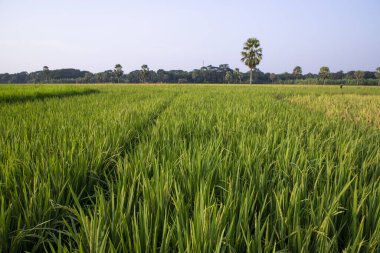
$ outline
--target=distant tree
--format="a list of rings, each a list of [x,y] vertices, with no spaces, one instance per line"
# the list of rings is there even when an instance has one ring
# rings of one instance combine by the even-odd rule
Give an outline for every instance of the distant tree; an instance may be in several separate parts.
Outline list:
[[[252,77],[253,69],[255,69],[262,59],[262,49],[260,46],[260,42],[258,39],[254,38],[249,38],[245,43],[243,49],[241,53],[242,57],[241,60],[245,65],[249,67],[250,71],[250,84],[252,84]]]
[[[234,78],[236,83],[241,83],[242,77],[242,73],[241,73],[239,68],[235,68],[234,72],[233,73]]]
[[[378,81],[378,85],[380,85],[380,68],[379,66],[376,70],[375,76],[379,79]]]
[[[331,79],[335,80],[339,80],[343,79],[344,75],[344,72],[343,71],[339,71],[335,73],[331,73]]]
[[[363,80],[364,75],[364,72],[359,70],[357,71],[355,71],[354,75],[357,82],[356,83],[358,86],[359,84],[359,82],[362,78]]]
[[[225,78],[224,78],[227,83],[230,84],[233,79],[233,76],[231,72],[229,71],[227,72],[226,73]]]
[[[123,73],[122,66],[120,64],[116,64],[114,68],[114,72],[113,70],[115,76],[117,79],[118,83],[120,83],[120,79],[122,76],[124,72]]]
[[[23,83],[27,83],[29,80],[30,76],[27,72],[23,71],[23,72],[13,74],[9,75],[10,74],[5,74],[8,78],[7,83],[19,83],[19,84]],[[4,81],[0,81],[0,83],[5,83]],[[2,79],[1,77],[0,80]]]
[[[179,79],[178,80],[179,85],[180,84],[184,83],[188,83],[188,80],[186,79],[181,78]]]
[[[149,80],[149,82],[156,83],[158,81],[158,77],[156,72],[152,70],[150,70],[148,74]]]
[[[303,76],[302,75],[302,68],[300,66],[296,66],[293,71],[293,75],[296,81],[299,77]]]
[[[221,64],[220,63],[219,68],[222,72],[226,72],[230,70],[229,64]]]
[[[218,67],[214,69],[213,78],[212,82],[221,83],[227,80],[225,80],[225,79],[227,72],[232,72],[230,73],[231,77],[231,81],[230,82],[234,81],[233,80],[232,70],[229,66],[229,64],[220,64],[219,67]]]
[[[84,77],[85,78],[83,78],[85,83],[91,83],[93,75],[90,73],[86,73]]]
[[[165,76],[165,71],[163,69],[159,69],[157,72],[157,81],[161,83],[164,82]]]
[[[43,72],[45,79],[45,83],[48,83],[49,78],[50,74],[50,71],[48,66],[43,66]]]
[[[348,71],[348,72],[344,74],[344,78],[347,79],[354,79],[354,71]]]
[[[97,83],[103,83],[104,82],[103,77],[104,76],[100,73],[96,73],[95,75],[95,79]]]
[[[200,70],[194,70],[191,75],[192,77],[193,82],[196,83],[200,81],[198,80],[202,77],[201,72]]]
[[[132,83],[137,83],[141,82],[140,71],[141,70],[133,70],[135,71],[131,71],[127,76],[129,82]]]
[[[324,85],[326,80],[330,75],[330,71],[328,67],[324,66],[320,68],[319,75],[321,79],[322,77],[323,83]]]
[[[272,82],[273,84],[276,79],[276,74],[272,73],[271,73],[269,77]]]
[[[145,83],[147,78],[149,74],[149,67],[145,64],[141,66],[140,74],[141,80],[144,84]]]
[[[108,70],[102,73],[101,74],[103,82],[112,82],[113,75],[114,75],[112,70]]]
[[[209,70],[208,68],[203,66],[200,70],[201,70],[202,81],[203,83],[207,83],[208,78],[209,74]]]
[[[37,84],[35,83],[39,82],[39,76],[38,72],[34,72],[30,74],[29,77],[29,81],[32,83]],[[5,83],[2,79],[1,77],[0,79],[0,83]]]

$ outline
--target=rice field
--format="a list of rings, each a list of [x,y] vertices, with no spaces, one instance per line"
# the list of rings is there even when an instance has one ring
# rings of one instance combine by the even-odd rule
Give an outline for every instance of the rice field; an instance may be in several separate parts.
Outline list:
[[[292,86],[227,85],[44,85],[40,86],[0,86],[0,253],[13,252],[380,252],[380,89],[376,87],[354,87]]]

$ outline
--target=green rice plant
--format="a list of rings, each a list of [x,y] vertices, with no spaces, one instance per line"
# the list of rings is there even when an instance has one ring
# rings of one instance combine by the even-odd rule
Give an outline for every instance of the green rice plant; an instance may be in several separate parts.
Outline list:
[[[67,98],[63,101],[57,98],[41,101],[29,101],[17,104],[4,104],[1,108],[2,123],[0,176],[1,182],[2,202],[5,210],[1,213],[9,217],[7,231],[12,231],[7,234],[9,244],[4,250],[11,249],[15,252],[32,246],[36,250],[46,243],[51,233],[62,229],[62,218],[64,214],[61,209],[53,208],[57,205],[71,206],[73,202],[69,189],[73,190],[84,205],[91,203],[92,198],[96,198],[95,185],[105,186],[103,176],[106,171],[112,168],[117,156],[122,152],[130,140],[134,139],[140,126],[149,120],[149,112],[153,110],[165,100],[165,96],[158,98],[151,94],[128,95],[116,92],[112,94],[95,94],[82,97],[75,97]],[[146,114],[140,113],[146,110]]]
[[[330,117],[334,118],[339,117],[346,120],[361,124],[364,126],[367,125],[375,127],[380,129],[380,118],[379,114],[380,98],[378,95],[366,95],[366,96],[354,94],[346,94],[344,95],[329,96],[325,95],[319,96],[318,97],[309,95],[305,96],[297,96],[290,98],[291,102],[299,105],[303,105],[311,109],[320,111],[326,114]]]
[[[302,86],[187,85],[94,85],[89,87],[100,92],[85,95],[0,104],[0,146],[0,222],[1,251],[92,252],[378,252],[380,247],[380,131],[374,124],[377,116],[369,102],[377,100],[378,88],[345,87],[343,95],[338,87]],[[352,112],[366,111],[370,122],[340,116],[345,113],[341,103],[354,104]],[[331,113],[324,109],[331,105],[336,105]]]

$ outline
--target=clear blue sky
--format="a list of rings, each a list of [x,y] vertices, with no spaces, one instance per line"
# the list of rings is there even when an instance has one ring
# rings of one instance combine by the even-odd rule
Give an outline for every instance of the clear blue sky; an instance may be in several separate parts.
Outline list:
[[[322,65],[330,66],[331,71],[347,70],[373,70],[380,65],[380,0],[372,0],[236,0],[116,0],[0,0],[0,73],[41,70],[43,65],[48,65],[51,69],[71,67],[96,72],[111,69],[119,62],[127,72],[137,69],[143,64],[148,64],[151,69],[179,69],[190,70],[201,67],[202,63],[216,65],[226,63],[243,70],[247,70],[240,61],[240,51],[245,40],[253,35],[261,41],[264,57],[259,67],[264,72],[291,72],[294,66],[299,65],[303,68],[303,72],[317,72]]]

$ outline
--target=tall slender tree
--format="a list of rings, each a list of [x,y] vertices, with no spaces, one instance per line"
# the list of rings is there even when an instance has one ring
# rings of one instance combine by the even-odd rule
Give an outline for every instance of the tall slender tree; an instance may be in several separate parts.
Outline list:
[[[122,66],[120,64],[116,64],[114,68],[114,74],[118,81],[118,83],[120,83],[120,79],[122,76],[124,72],[123,73]]]
[[[319,75],[321,79],[322,77],[323,83],[324,84],[325,84],[326,80],[330,75],[330,71],[329,67],[324,66],[320,68]]]
[[[296,81],[302,74],[302,68],[300,66],[296,66],[293,71],[293,75]]]
[[[258,39],[254,38],[249,38],[245,43],[243,49],[241,53],[242,57],[241,60],[245,65],[249,67],[250,71],[250,84],[252,84],[252,79],[253,71],[260,62],[262,59],[262,49],[260,46],[260,42]]]
[[[242,73],[241,73],[239,68],[235,68],[234,72],[233,73],[234,78],[236,83],[241,83],[242,75]]]
[[[224,78],[227,83],[230,84],[233,79],[233,76],[231,72],[229,71],[227,71],[225,75],[225,78]]]
[[[145,83],[147,78],[149,74],[149,67],[145,64],[141,66],[140,74],[142,82]]]
[[[43,72],[45,79],[45,83],[49,83],[48,82],[50,75],[50,71],[48,66],[43,66]]]

